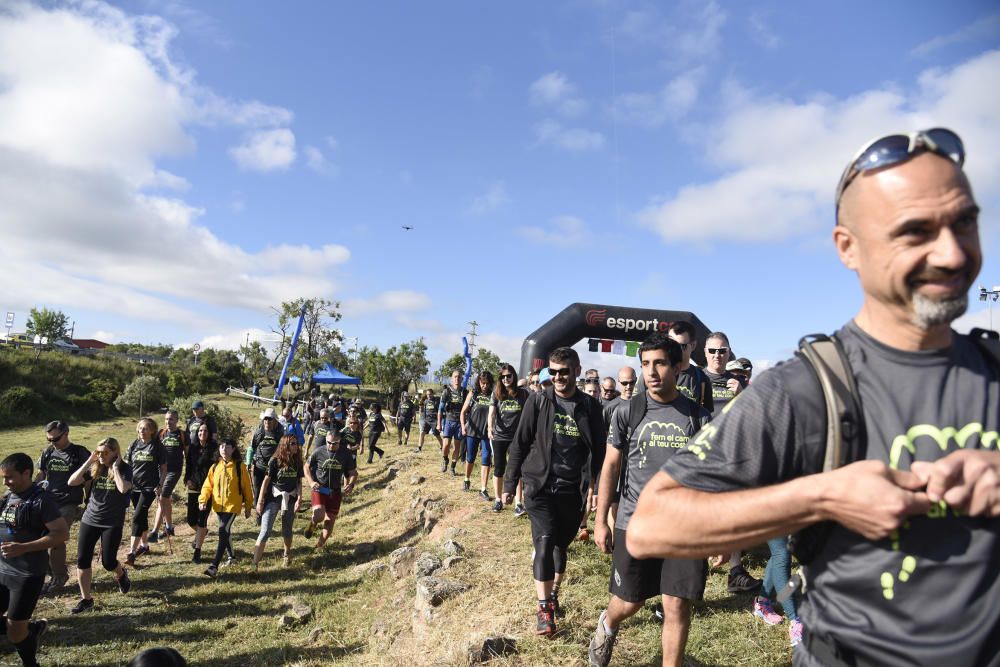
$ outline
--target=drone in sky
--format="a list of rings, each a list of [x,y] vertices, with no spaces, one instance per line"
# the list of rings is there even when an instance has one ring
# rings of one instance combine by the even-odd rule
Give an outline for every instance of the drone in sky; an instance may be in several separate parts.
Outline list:
[[[413,227],[412,226],[402,225],[402,229],[406,231],[409,231],[413,229]]]

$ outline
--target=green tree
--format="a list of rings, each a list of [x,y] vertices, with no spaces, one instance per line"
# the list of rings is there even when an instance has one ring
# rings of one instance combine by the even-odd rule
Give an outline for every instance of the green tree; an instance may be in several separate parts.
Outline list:
[[[484,371],[489,371],[496,378],[501,362],[497,354],[486,348],[479,347],[473,359],[472,370],[474,376]],[[448,382],[453,371],[458,370],[464,375],[466,364],[463,354],[456,353],[442,364],[434,374],[435,380],[442,384]]]
[[[388,406],[393,406],[399,395],[413,383],[428,372],[430,363],[426,356],[427,347],[422,338],[388,348],[384,353],[375,348],[364,348],[358,352],[363,365],[363,377],[365,382],[376,386]]]
[[[133,379],[114,400],[114,404],[117,410],[123,414],[135,413],[139,414],[148,413],[162,407],[163,399],[162,390],[158,379],[154,376],[144,375]]]
[[[26,326],[26,333],[30,336],[38,336],[47,337],[50,344],[60,339],[68,337],[69,327],[69,318],[64,312],[43,307],[41,309],[31,308]]]
[[[269,363],[269,359],[266,348],[258,341],[251,341],[249,345],[241,346],[239,350],[239,354],[245,361],[244,365],[247,372],[252,380],[258,379],[265,375]]]
[[[268,370],[268,377],[277,380],[279,360],[283,360],[287,355],[298,319],[304,306],[305,310],[302,329],[293,359],[289,367],[289,375],[296,375],[303,378],[309,378],[322,367],[324,362],[339,355],[342,336],[341,331],[332,326],[342,318],[339,310],[340,304],[323,298],[300,298],[292,301],[283,302],[280,309],[275,309],[277,320],[277,328],[272,331],[281,335],[282,339]],[[307,391],[308,383],[304,383],[302,393]]]

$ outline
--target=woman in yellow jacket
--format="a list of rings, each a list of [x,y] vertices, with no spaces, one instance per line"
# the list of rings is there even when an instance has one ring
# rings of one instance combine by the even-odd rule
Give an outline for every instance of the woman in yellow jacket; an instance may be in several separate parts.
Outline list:
[[[242,462],[238,447],[234,440],[227,438],[222,440],[219,446],[219,458],[209,470],[199,497],[199,506],[202,511],[207,510],[211,501],[211,508],[217,513],[219,525],[219,538],[215,556],[211,564],[205,571],[205,575],[213,578],[217,575],[219,565],[224,554],[230,545],[232,526],[242,506],[245,518],[249,518],[253,505],[253,489],[246,467]]]

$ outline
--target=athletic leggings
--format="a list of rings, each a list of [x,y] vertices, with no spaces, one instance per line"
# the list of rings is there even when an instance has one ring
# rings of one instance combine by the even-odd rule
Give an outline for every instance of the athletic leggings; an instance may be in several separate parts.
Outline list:
[[[217,550],[211,565],[217,568],[221,562],[223,557],[227,550],[232,554],[231,541],[231,533],[236,517],[236,513],[224,512],[218,512],[217,514],[219,525]]]
[[[491,441],[493,453],[494,477],[503,478],[506,470],[508,449],[511,443],[511,440],[499,440],[495,439]]]
[[[91,569],[96,545],[99,539],[101,543],[101,564],[106,571],[113,571],[117,569],[118,565],[117,553],[122,540],[123,525],[108,527],[99,527],[81,522],[79,526],[78,539],[77,569]]]
[[[368,462],[369,464],[373,463],[374,454],[377,452],[380,458],[384,455],[384,450],[377,447],[377,443],[382,433],[380,432],[372,430],[369,434],[369,449]]]
[[[253,488],[253,495],[255,506],[259,498],[258,498],[263,481],[268,472],[267,467],[261,468],[254,464],[251,471],[251,480]]]
[[[526,497],[526,507],[531,524],[532,536],[535,553],[533,561],[533,576],[536,581],[553,581],[555,573],[565,573],[567,559],[566,550],[576,535],[583,512],[583,498],[579,493],[574,492],[555,494],[543,491],[532,497]]]
[[[133,489],[131,499],[133,507],[133,513],[131,525],[131,537],[138,537],[148,530],[148,512],[155,500],[156,494],[156,489]]]

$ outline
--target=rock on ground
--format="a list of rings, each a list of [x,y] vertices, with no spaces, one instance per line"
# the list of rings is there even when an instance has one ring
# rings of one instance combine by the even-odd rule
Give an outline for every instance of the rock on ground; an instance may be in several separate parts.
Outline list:
[[[413,547],[402,547],[392,552],[389,556],[389,566],[393,574],[397,578],[401,578],[413,574],[415,562],[418,556],[417,550]]]
[[[512,655],[517,653],[517,646],[515,638],[507,636],[492,635],[486,637],[480,642],[476,642],[469,650],[469,663],[473,664],[486,662],[494,658]]]
[[[453,540],[449,540],[444,543],[443,547],[444,553],[448,556],[456,556],[462,554],[465,550],[463,546],[459,543]]]
[[[441,566],[443,570],[447,570],[456,564],[465,560],[464,556],[449,556],[444,559]]]
[[[423,610],[438,606],[447,599],[455,596],[467,590],[468,586],[460,582],[439,577],[429,576],[417,578],[415,606],[419,610]]]
[[[431,575],[442,566],[442,562],[435,554],[428,552],[423,552],[417,559],[414,566],[414,574],[419,577]]]
[[[281,614],[278,619],[279,626],[286,628],[302,624],[308,621],[313,616],[313,609],[299,598],[295,596],[289,596],[284,599],[284,604],[288,607],[286,611]]]

